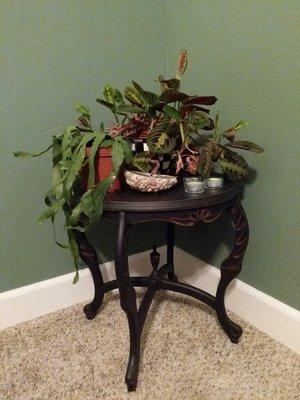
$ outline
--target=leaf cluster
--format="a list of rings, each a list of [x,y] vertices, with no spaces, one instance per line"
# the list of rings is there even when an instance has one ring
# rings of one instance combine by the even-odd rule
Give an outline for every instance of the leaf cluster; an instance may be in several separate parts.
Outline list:
[[[74,230],[85,231],[97,221],[102,214],[104,197],[109,187],[117,177],[122,164],[131,162],[132,154],[129,143],[121,136],[113,138],[101,129],[96,131],[92,130],[90,114],[87,107],[77,104],[76,109],[80,114],[74,126],[67,127],[60,135],[52,137],[52,144],[45,150],[36,154],[24,152],[16,152],[14,156],[24,158],[41,156],[52,148],[52,184],[50,190],[46,193],[45,200],[47,208],[38,218],[39,224],[50,218],[54,226],[56,216],[59,212],[63,212],[65,216],[65,225],[68,234],[69,246],[59,243],[54,230],[54,240],[61,248],[70,248],[77,274],[74,280],[78,279],[78,263],[79,257]],[[95,157],[100,148],[111,148],[112,154],[113,171],[106,179],[100,182],[95,182]],[[88,169],[88,187],[85,193],[82,188],[81,176],[83,167]],[[86,151],[88,146],[90,151]]]
[[[241,121],[225,131],[221,132],[220,128],[219,115],[214,118],[210,117],[210,106],[214,105],[217,100],[216,96],[203,96],[188,94],[180,90],[182,76],[185,72],[187,67],[187,53],[184,49],[179,56],[176,77],[167,79],[159,75],[158,81],[160,85],[160,93],[158,94],[143,89],[141,85],[134,81],[124,89],[124,95],[119,91],[111,86],[106,85],[103,92],[105,100],[97,99],[98,102],[108,107],[115,115],[117,124],[112,129],[133,139],[138,138],[146,139],[149,150],[141,155],[136,155],[133,159],[132,166],[142,171],[151,171],[159,156],[163,154],[169,154],[174,165],[169,170],[178,173],[182,170],[190,174],[197,174],[204,178],[209,177],[217,163],[227,178],[238,182],[247,180],[249,168],[243,157],[234,152],[230,148],[246,150],[258,153],[264,151],[261,147],[250,141],[236,140],[236,133],[248,125],[245,121]],[[119,123],[119,115],[124,119]]]

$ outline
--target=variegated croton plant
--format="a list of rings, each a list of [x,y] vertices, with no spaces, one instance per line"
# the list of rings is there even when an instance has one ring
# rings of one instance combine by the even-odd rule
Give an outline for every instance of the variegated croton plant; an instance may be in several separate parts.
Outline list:
[[[125,88],[124,95],[112,86],[106,85],[103,94],[105,98],[96,100],[110,109],[116,118],[116,124],[109,129],[110,136],[122,136],[129,139],[145,139],[149,150],[135,155],[132,162],[133,167],[143,171],[155,173],[159,170],[160,165],[158,161],[159,156],[166,154],[170,155],[171,162],[168,174],[178,174],[183,171],[193,175],[197,174],[204,178],[208,178],[215,169],[221,169],[226,178],[238,182],[247,180],[249,173],[248,165],[244,158],[231,149],[241,149],[259,153],[263,151],[261,147],[251,142],[242,140],[236,140],[236,134],[248,124],[244,121],[240,121],[225,131],[220,130],[219,115],[212,119],[208,106],[212,106],[218,99],[214,96],[202,96],[186,94],[180,90],[181,81],[187,67],[187,53],[184,49],[180,54],[177,67],[176,77],[166,80],[160,75],[158,81],[160,85],[161,93],[157,94],[145,90],[133,80],[132,85]]]

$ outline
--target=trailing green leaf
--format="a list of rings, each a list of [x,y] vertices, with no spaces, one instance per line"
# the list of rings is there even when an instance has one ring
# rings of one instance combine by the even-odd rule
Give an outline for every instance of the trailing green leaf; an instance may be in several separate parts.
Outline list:
[[[15,157],[20,158],[28,158],[37,157],[44,154],[50,150],[52,148],[53,144],[53,143],[44,150],[38,153],[34,153],[19,151],[13,153]]]
[[[99,218],[102,214],[103,210],[103,203],[104,197],[110,185],[113,183],[114,178],[112,175],[97,184],[98,185],[84,193],[76,207],[73,208],[72,212],[68,221],[68,228],[77,230],[84,231],[88,230]],[[84,226],[79,226],[78,221],[82,214],[86,216],[88,223]]]
[[[83,165],[85,158],[86,151],[86,147],[87,143],[93,140],[97,135],[96,131],[91,133],[88,133],[84,135],[79,143],[75,149],[72,153],[70,165],[70,169],[68,170],[67,177],[65,181],[63,186],[64,196],[66,200],[70,200],[71,196],[71,189],[74,182],[77,176]]]
[[[123,149],[124,159],[124,160],[126,163],[130,163],[131,162],[133,157],[131,147],[128,141],[124,139],[120,136],[117,136],[115,139],[116,141],[120,143]]]
[[[43,213],[38,217],[38,223],[40,224],[45,220],[54,217],[62,208],[66,201],[64,198],[61,198],[58,200],[50,207]]]
[[[98,132],[100,133],[94,138],[93,143],[90,149],[90,152],[88,158],[88,165],[89,169],[88,180],[88,187],[89,189],[93,187],[95,182],[95,156],[98,150],[100,145],[103,141],[106,135],[102,132]]]
[[[76,241],[75,236],[73,231],[68,229],[68,235],[70,247],[71,254],[72,256],[75,269],[76,272],[74,277],[73,280],[73,284],[75,284],[78,282],[79,278],[79,272],[78,274],[79,266],[79,254],[78,247]]]
[[[123,147],[119,141],[114,141],[114,143],[112,149],[112,156],[113,168],[115,176],[117,176],[119,172],[119,170],[123,162],[124,158],[124,154]]]

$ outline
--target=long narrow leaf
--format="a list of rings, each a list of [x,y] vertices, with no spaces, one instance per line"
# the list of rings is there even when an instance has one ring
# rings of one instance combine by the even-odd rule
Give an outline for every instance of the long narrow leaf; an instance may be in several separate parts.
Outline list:
[[[226,146],[245,150],[250,151],[257,153],[261,153],[264,151],[263,148],[256,144],[252,142],[248,141],[235,141],[231,143],[226,143]]]
[[[44,150],[38,153],[34,153],[19,151],[13,153],[15,157],[20,158],[30,158],[37,157],[41,155],[46,153],[47,152],[52,148],[53,144],[53,142],[51,145]]]
[[[70,200],[71,194],[70,192],[73,184],[78,175],[78,174],[82,167],[85,157],[86,148],[86,144],[90,141],[94,139],[97,134],[96,132],[91,132],[93,133],[85,134],[73,153],[72,156],[70,169],[68,172],[68,176],[64,184],[64,197],[66,200]]]
[[[95,180],[95,165],[94,161],[96,153],[101,143],[104,139],[105,138],[105,134],[101,132],[94,138],[93,144],[92,144],[89,156],[88,164],[89,168],[88,183],[88,188],[92,188],[94,186]]]
[[[79,275],[78,271],[79,267],[79,253],[77,243],[76,241],[74,232],[72,230],[68,230],[68,234],[70,246],[70,249],[74,264],[74,265],[76,272],[73,280],[73,284],[77,283],[79,279]]]
[[[119,170],[123,162],[124,158],[124,153],[123,148],[120,142],[119,141],[115,141],[112,147],[112,158],[114,174],[117,176],[119,172]]]
[[[132,161],[133,156],[132,152],[131,147],[128,141],[126,140],[121,136],[118,136],[114,139],[120,143],[123,149],[124,156],[125,158],[125,162],[128,163]]]
[[[68,222],[68,229],[76,229],[82,231],[86,230],[95,223],[102,214],[103,210],[103,203],[104,197],[109,187],[113,181],[113,177],[109,175],[109,177],[99,183],[96,187],[91,190],[88,190],[82,197],[79,204],[73,209]],[[88,225],[84,227],[78,225],[78,221],[82,213],[88,218]]]
[[[40,224],[45,220],[49,218],[51,218],[57,214],[65,203],[65,199],[63,198],[60,199],[50,207],[42,214],[38,218],[38,223]]]

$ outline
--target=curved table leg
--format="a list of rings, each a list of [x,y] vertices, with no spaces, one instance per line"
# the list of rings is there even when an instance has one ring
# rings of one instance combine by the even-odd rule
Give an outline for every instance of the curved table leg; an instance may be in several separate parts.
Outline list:
[[[128,234],[126,227],[126,212],[119,212],[119,220],[115,267],[119,290],[121,307],[125,312],[127,316],[130,336],[130,353],[125,380],[129,391],[133,391],[136,389],[140,354],[140,335],[139,320],[136,301],[136,293],[129,276],[127,252],[126,239],[126,234]]]
[[[168,278],[173,281],[177,281],[177,276],[175,275],[174,264],[174,254],[175,234],[175,224],[174,224],[170,222],[167,225],[167,254],[168,274]]]
[[[101,272],[99,267],[98,258],[96,252],[87,239],[85,233],[75,230],[74,231],[75,238],[78,246],[79,252],[80,257],[89,268],[93,278],[94,286],[95,291],[93,300],[84,307],[84,313],[88,319],[94,319],[103,301],[104,293],[101,289],[103,284],[103,280]]]
[[[235,240],[233,249],[228,258],[224,260],[221,266],[221,278],[217,290],[215,302],[216,310],[218,319],[222,327],[233,343],[238,343],[239,339],[242,334],[242,328],[231,320],[228,316],[226,312],[224,301],[225,292],[228,285],[239,273],[241,271],[244,254],[247,247],[249,233],[247,219],[242,206],[239,202],[237,202],[232,205],[226,210],[229,214],[233,222],[235,230]]]

